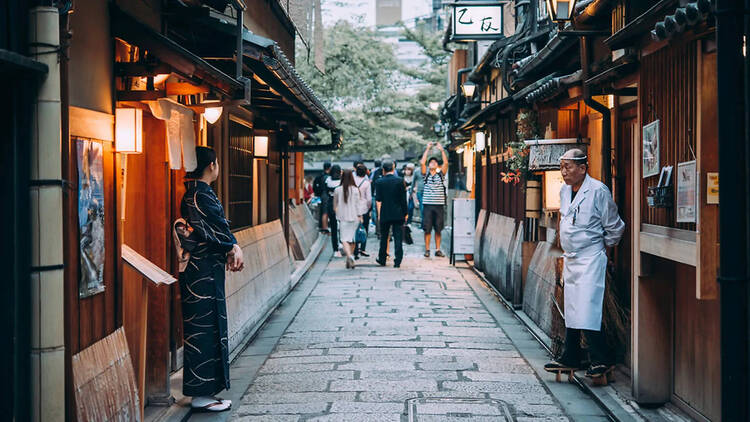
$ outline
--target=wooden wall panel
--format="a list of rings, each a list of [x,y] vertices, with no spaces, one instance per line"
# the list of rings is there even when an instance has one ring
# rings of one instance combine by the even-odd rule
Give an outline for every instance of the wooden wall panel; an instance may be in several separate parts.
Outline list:
[[[515,122],[511,117],[498,118],[495,122],[487,124],[492,137],[492,142],[489,149],[482,183],[484,191],[482,207],[493,213],[511,217],[519,221],[524,218],[525,210],[525,202],[522,184],[503,183],[501,173],[509,171],[507,166],[499,155],[506,151],[509,143],[516,141]]]
[[[697,260],[699,264],[696,282],[696,299],[717,299],[719,286],[717,280],[719,260],[719,204],[707,204],[707,176],[709,172],[718,172],[718,109],[717,104],[718,100],[716,90],[717,82],[716,53],[709,53],[700,55],[698,98],[699,105],[697,153],[699,157],[698,166],[698,207]]]
[[[676,178],[677,163],[695,159],[696,150],[697,62],[697,41],[687,43],[671,45],[670,48],[664,48],[642,58],[641,64],[640,99],[642,103],[641,112],[641,123],[645,125],[656,120],[660,120],[660,166],[674,165],[673,178]],[[647,187],[657,185],[658,175],[641,180],[641,208],[642,222],[652,224],[691,230],[695,230],[695,224],[676,223],[674,208],[649,208],[645,198]],[[636,158],[642,160],[642,150],[638,149],[641,153]]]
[[[170,255],[172,240],[170,229],[171,210],[170,195],[170,171],[167,157],[165,121],[143,118],[144,138],[147,149],[144,154],[146,161],[146,177],[148,188],[144,198],[148,206],[144,207],[147,225],[139,232],[147,238],[144,256],[152,262],[167,272],[171,270]],[[169,396],[168,377],[169,372],[170,330],[170,288],[166,286],[158,286],[148,283],[147,361],[146,370],[146,395],[150,401],[163,401]]]
[[[170,171],[167,162],[165,122],[144,114],[143,123],[144,153],[129,155],[127,159],[125,217],[122,227],[122,241],[161,268],[169,272],[172,268],[170,222],[172,216]],[[124,292],[123,302],[124,324],[129,344],[132,349],[134,367],[145,397],[150,397],[151,401],[162,401],[169,395],[168,377],[171,366],[169,362],[171,317],[172,317],[170,288],[165,286],[154,286],[137,273],[129,269],[123,272]],[[147,314],[147,321],[143,318]]]
[[[720,417],[721,400],[719,300],[696,300],[694,292],[696,271],[694,267],[681,264],[675,264],[674,284],[675,288],[674,369],[674,395],[709,419],[718,421]]]

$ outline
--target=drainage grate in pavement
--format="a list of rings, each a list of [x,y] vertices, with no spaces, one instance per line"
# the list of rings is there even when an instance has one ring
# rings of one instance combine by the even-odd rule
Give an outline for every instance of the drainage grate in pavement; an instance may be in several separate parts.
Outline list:
[[[446,291],[447,287],[445,282],[437,280],[398,280],[394,282],[396,288],[415,288],[426,287],[428,288],[433,287],[437,284],[438,287]]]
[[[456,418],[466,418],[467,421],[477,417],[488,418],[498,421],[514,422],[514,420],[507,404],[503,401],[490,399],[462,398],[415,398],[407,400],[408,421],[413,422],[428,421],[433,419],[437,416]]]

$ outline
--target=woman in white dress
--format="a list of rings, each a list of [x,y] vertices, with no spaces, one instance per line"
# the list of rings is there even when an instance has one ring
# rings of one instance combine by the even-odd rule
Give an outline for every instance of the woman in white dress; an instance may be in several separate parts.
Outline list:
[[[353,250],[356,231],[362,220],[362,218],[359,212],[361,208],[360,201],[360,193],[355,183],[352,171],[347,169],[343,173],[341,180],[341,185],[335,188],[333,196],[333,203],[336,216],[338,222],[341,240],[346,258],[346,264],[347,268],[354,268]]]

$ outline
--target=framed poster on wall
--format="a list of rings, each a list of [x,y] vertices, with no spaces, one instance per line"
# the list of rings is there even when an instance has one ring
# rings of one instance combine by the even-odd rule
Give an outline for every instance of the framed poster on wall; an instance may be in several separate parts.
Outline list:
[[[679,163],[677,171],[677,191],[676,218],[678,223],[696,223],[697,182],[696,161],[692,161]]]
[[[643,127],[642,146],[642,158],[643,178],[645,178],[659,174],[660,168],[660,156],[659,152],[660,142],[660,120],[656,120],[648,124]]]
[[[79,297],[84,298],[104,291],[105,239],[104,179],[103,164],[103,147],[101,143],[93,140],[76,138],[78,177],[78,212],[80,268],[79,283]]]

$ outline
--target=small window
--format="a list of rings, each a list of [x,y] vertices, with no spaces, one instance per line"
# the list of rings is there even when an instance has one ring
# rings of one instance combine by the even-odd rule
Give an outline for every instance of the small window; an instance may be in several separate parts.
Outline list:
[[[229,171],[228,190],[228,217],[231,229],[237,229],[252,226],[252,182],[253,168],[252,145],[252,129],[232,119],[229,119],[229,150],[228,165]]]

